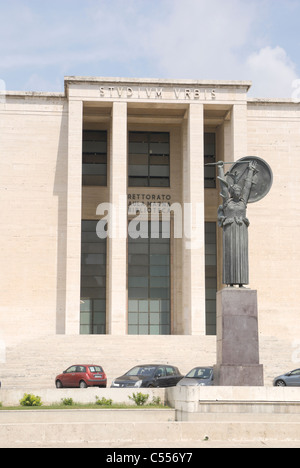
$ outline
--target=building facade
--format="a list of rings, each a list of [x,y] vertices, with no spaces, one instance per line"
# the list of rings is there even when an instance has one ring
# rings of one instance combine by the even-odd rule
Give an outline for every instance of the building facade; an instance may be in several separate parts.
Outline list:
[[[274,177],[272,189],[266,198],[248,206],[249,230],[250,287],[258,290],[260,334],[293,340],[299,337],[300,268],[298,259],[300,248],[300,104],[291,100],[248,99],[247,93],[252,83],[235,81],[215,82],[109,78],[65,77],[65,93],[7,92],[0,102],[0,116],[1,270],[0,339],[9,345],[44,335],[196,335],[207,336],[216,334],[216,292],[222,288],[222,233],[217,224],[217,210],[220,203],[219,190],[215,167],[206,165],[220,160],[229,163],[250,155],[263,158],[271,167]]]

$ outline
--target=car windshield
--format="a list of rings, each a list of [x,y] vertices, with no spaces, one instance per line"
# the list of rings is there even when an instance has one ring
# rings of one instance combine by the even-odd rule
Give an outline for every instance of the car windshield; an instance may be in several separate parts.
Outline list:
[[[99,366],[89,366],[89,368],[92,373],[103,372],[103,369]]]
[[[212,369],[208,368],[193,368],[186,376],[186,378],[206,379],[208,379],[211,377]]]
[[[137,366],[135,367],[126,373],[127,376],[152,376],[156,368],[155,366]]]

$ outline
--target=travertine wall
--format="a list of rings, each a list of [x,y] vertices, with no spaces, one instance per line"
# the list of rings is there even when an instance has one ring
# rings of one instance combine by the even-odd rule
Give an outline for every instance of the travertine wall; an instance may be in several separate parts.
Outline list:
[[[67,125],[68,121],[66,100],[57,96],[32,96],[20,95],[7,96],[5,103],[0,104],[0,198],[1,225],[0,236],[0,282],[1,288],[0,311],[0,333],[7,344],[47,333],[56,334],[60,314],[65,310],[65,266],[67,159]]]
[[[300,281],[300,264],[299,260],[300,244],[300,207],[299,203],[300,185],[300,105],[290,102],[264,102],[252,100],[248,104],[248,154],[259,156],[268,162],[272,169],[274,178],[272,188],[267,197],[257,203],[249,205],[248,213],[251,224],[249,229],[250,243],[250,257],[251,287],[258,290],[259,318],[260,332],[265,335],[272,335],[294,339],[299,339],[300,325],[299,317]]]

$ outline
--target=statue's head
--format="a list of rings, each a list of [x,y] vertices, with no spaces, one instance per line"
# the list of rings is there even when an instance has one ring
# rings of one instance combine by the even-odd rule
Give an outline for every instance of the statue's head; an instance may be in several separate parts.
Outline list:
[[[242,193],[242,189],[239,185],[235,184],[230,188],[230,193],[235,202],[241,199]]]

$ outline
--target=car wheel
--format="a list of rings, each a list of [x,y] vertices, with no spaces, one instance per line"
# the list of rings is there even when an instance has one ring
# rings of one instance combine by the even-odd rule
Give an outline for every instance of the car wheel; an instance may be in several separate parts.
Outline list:
[[[82,388],[87,388],[87,384],[83,381],[82,380],[79,384],[79,387]]]
[[[276,380],[275,386],[282,387],[286,387],[286,383],[282,380],[278,380],[277,382]]]
[[[63,388],[63,386],[60,380],[57,380],[56,383],[56,388],[61,389],[59,388]]]

